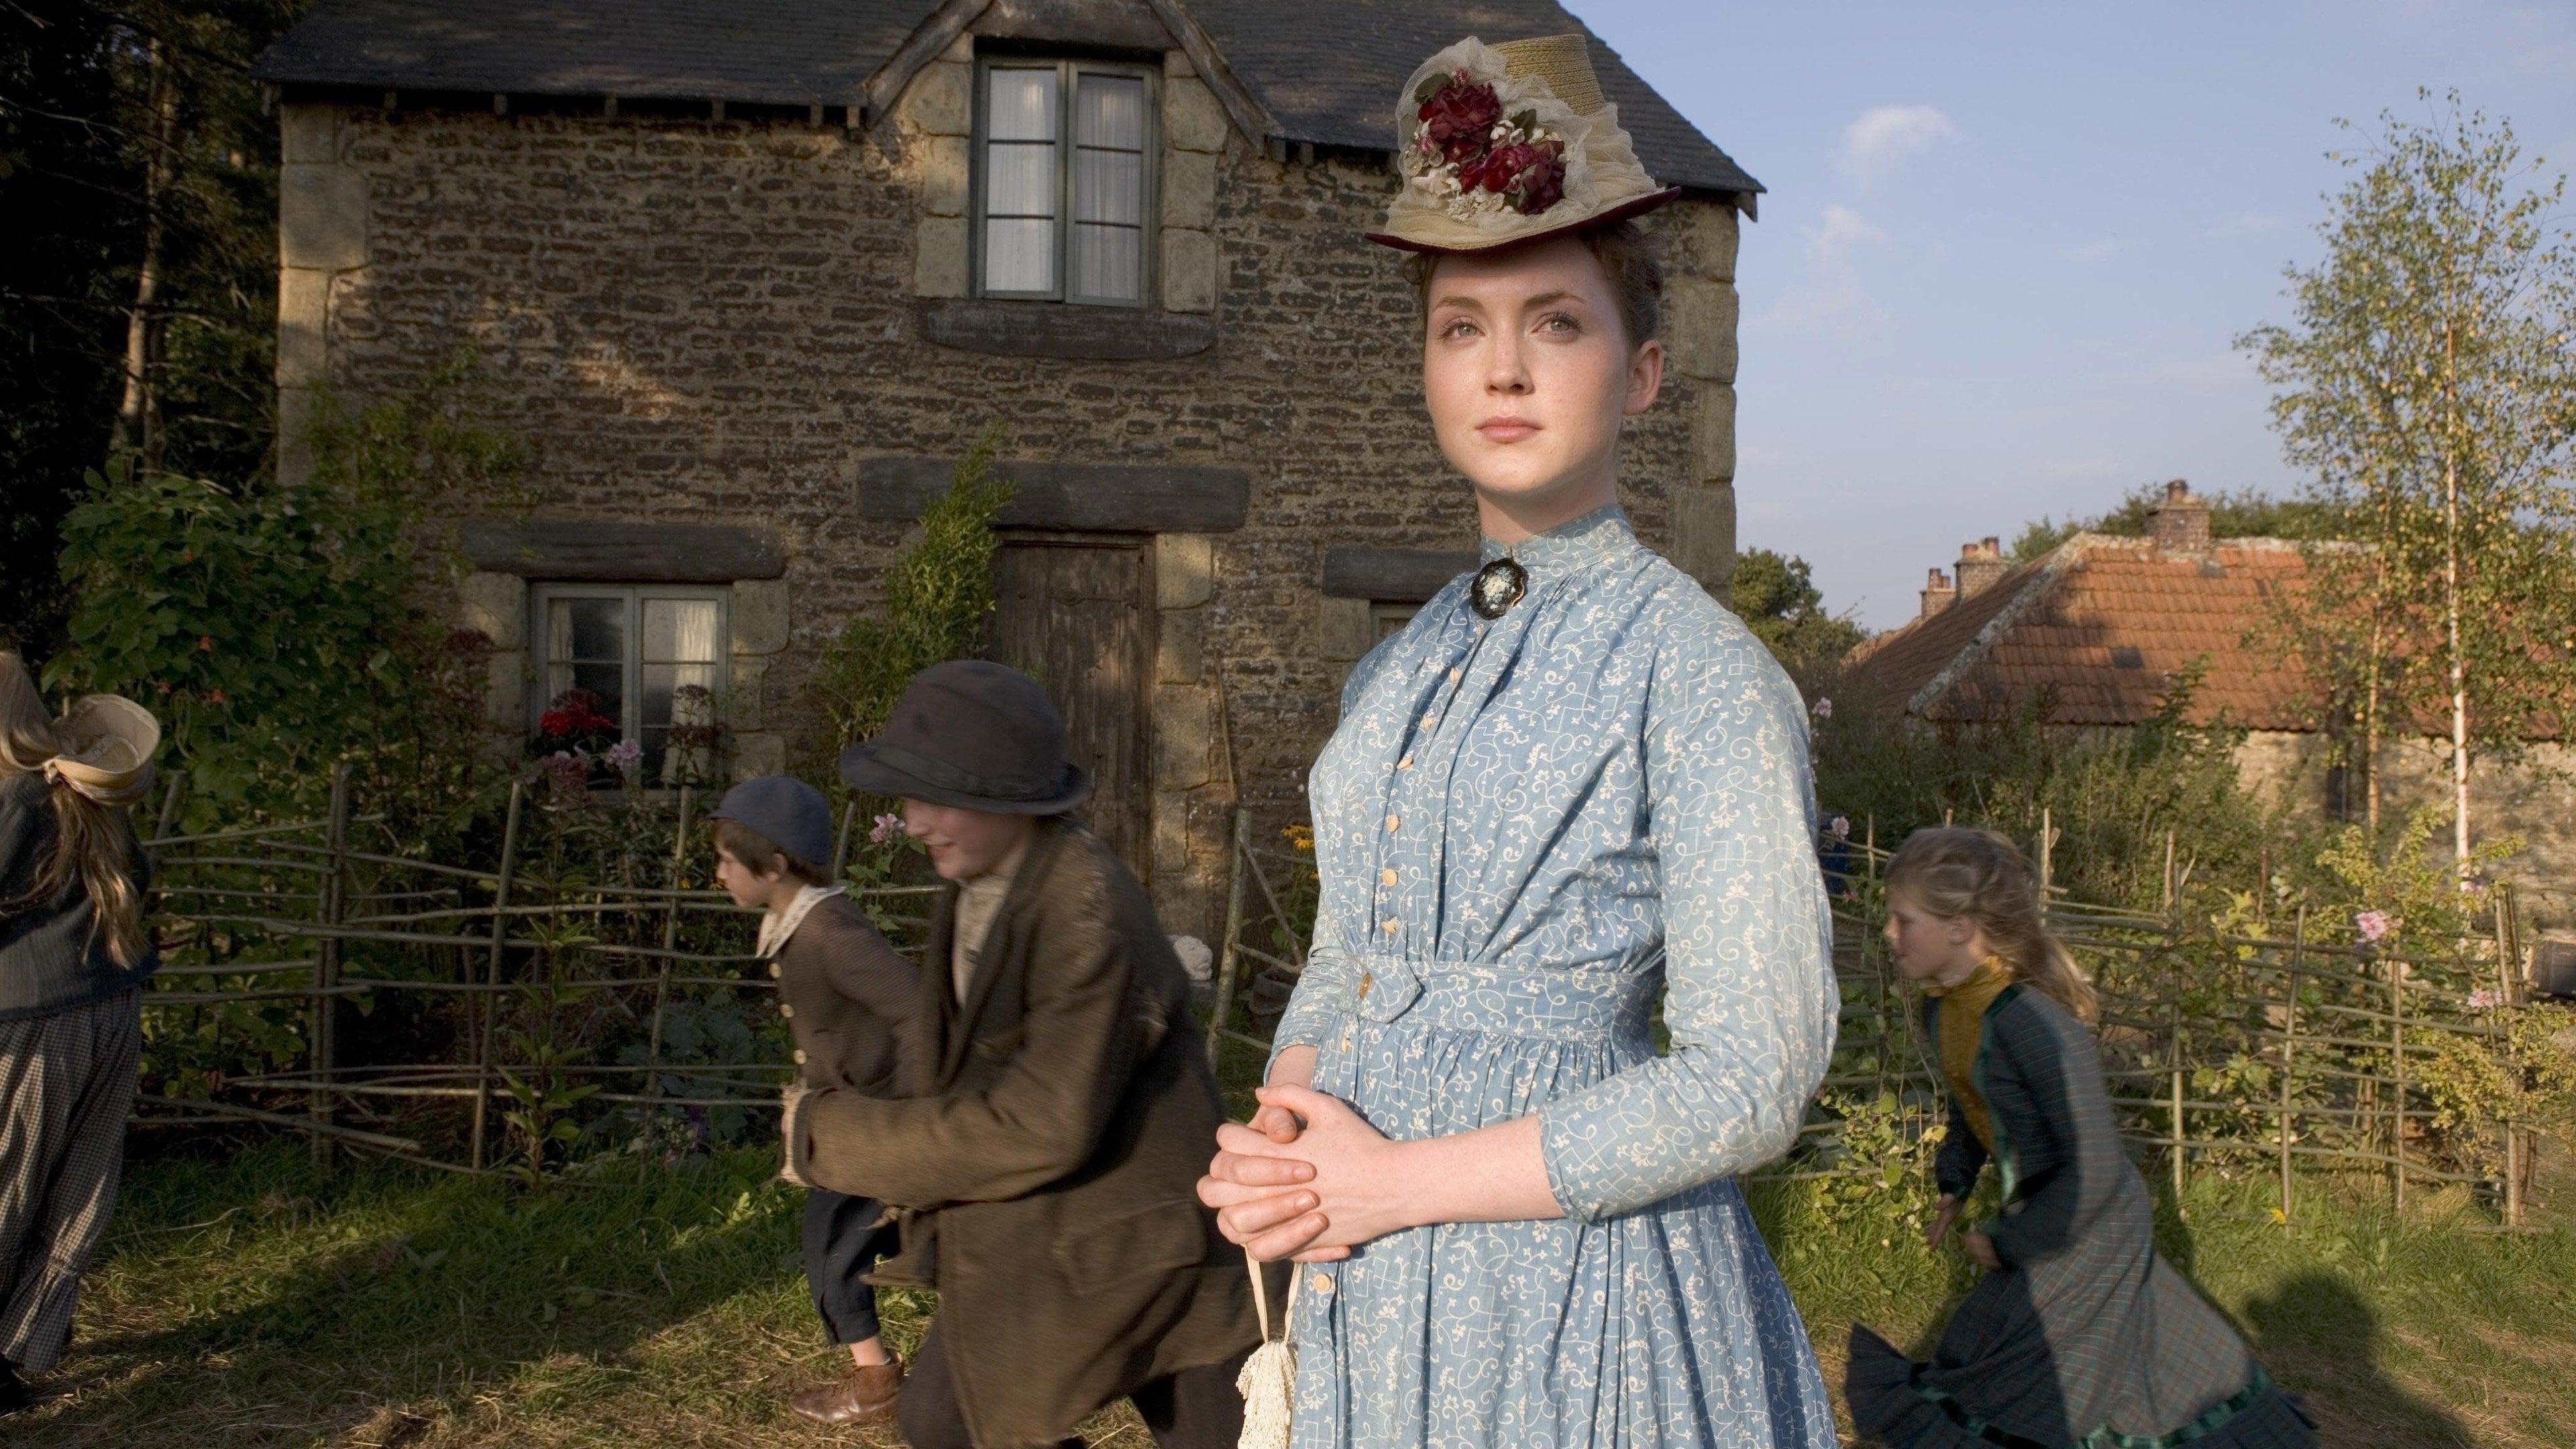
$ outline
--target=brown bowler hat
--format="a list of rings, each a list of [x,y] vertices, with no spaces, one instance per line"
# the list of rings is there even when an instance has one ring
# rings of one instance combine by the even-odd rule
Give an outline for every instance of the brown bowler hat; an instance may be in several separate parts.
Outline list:
[[[838,761],[841,779],[854,790],[996,813],[1043,815],[1063,813],[1081,804],[1093,787],[1087,772],[1068,761],[1064,721],[1040,684],[1021,672],[988,661],[960,660],[932,666],[913,678],[877,738],[848,747]]]

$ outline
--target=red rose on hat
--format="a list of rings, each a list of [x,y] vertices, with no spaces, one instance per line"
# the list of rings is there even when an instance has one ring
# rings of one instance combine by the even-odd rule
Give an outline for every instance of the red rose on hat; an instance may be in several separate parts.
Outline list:
[[[1417,114],[1423,124],[1422,135],[1437,147],[1444,160],[1453,163],[1467,162],[1485,149],[1492,129],[1501,118],[1501,104],[1492,86],[1466,80],[1463,73],[1447,80],[1421,104]]]

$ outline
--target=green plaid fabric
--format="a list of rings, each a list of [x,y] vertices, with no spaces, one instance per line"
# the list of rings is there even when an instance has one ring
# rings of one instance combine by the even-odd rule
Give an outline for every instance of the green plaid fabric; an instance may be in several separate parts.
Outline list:
[[[1989,1274],[1956,1308],[1929,1364],[1915,1364],[1865,1327],[1853,1330],[1847,1397],[1862,1435],[1895,1449],[2311,1449],[2314,1432],[2296,1406],[2271,1385],[2232,1326],[2153,1250],[2153,1205],[2146,1185],[2122,1150],[2094,1043],[2081,1023],[2037,991],[2016,987],[1986,1011],[1978,1076],[1992,1119],[2008,1197],[2001,1217],[1984,1226],[2006,1268]],[[1945,1192],[1971,1185],[1981,1163],[1945,1150],[1940,1174]]]

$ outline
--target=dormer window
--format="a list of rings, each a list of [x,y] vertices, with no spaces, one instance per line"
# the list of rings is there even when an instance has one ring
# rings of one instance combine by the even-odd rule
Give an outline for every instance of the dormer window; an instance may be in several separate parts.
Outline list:
[[[975,141],[975,280],[979,296],[1113,306],[1142,306],[1152,293],[1155,111],[1160,72],[1115,62],[988,57],[979,65]]]

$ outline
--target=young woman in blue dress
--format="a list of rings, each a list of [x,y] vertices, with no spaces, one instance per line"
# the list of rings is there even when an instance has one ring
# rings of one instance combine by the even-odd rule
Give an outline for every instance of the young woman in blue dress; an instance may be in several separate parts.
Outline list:
[[[1801,700],[1761,645],[1693,580],[1638,542],[1616,504],[1621,425],[1654,405],[1664,380],[1656,264],[1630,217],[1663,201],[1594,83],[1579,35],[1488,47],[1470,39],[1431,58],[1406,87],[1400,144],[1408,181],[1376,240],[1407,249],[1422,294],[1424,395],[1443,454],[1473,484],[1485,558],[1356,667],[1310,786],[1322,894],[1310,963],[1289,1006],[1253,1124],[1225,1129],[1201,1192],[1229,1236],[1260,1260],[1295,1258],[1293,1441],[1297,1446],[1812,1446],[1835,1442],[1830,1407],[1804,1331],[1733,1181],[1790,1147],[1832,1050],[1836,1003]],[[1658,995],[1671,1046],[1659,1055],[1648,1033]]]

